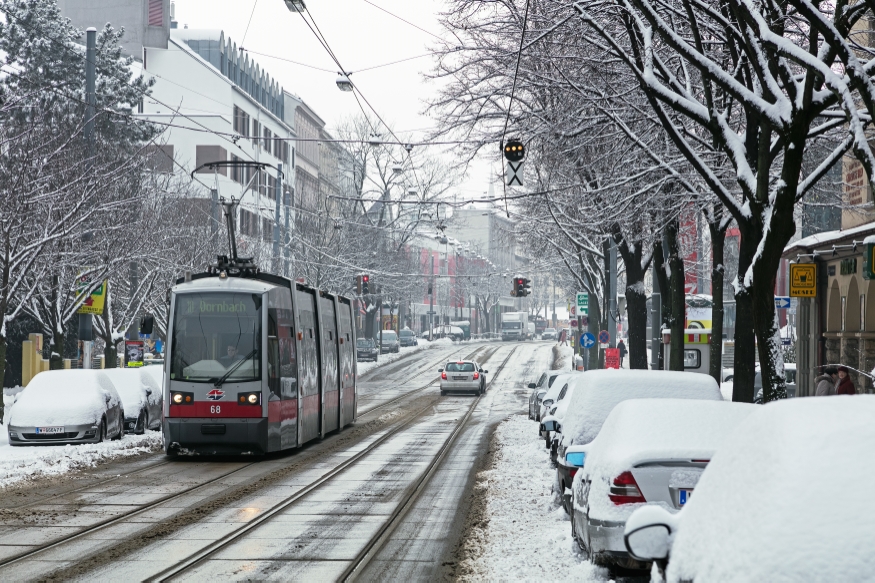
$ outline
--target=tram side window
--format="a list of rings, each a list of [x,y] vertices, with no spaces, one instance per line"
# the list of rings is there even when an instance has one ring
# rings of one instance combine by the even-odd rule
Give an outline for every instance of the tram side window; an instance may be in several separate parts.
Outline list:
[[[276,369],[278,374],[277,383],[277,392],[272,385],[270,390],[283,399],[296,399],[298,390],[296,352],[294,337],[294,324],[290,290],[282,288],[274,288],[269,291],[269,335],[274,333],[276,350],[270,348],[269,357],[277,364]],[[273,316],[273,325],[270,321]],[[275,327],[273,333],[271,326]]]

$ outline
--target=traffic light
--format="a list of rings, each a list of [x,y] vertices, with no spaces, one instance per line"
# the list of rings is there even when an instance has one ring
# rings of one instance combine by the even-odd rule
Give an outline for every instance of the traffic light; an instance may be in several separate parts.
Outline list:
[[[525,278],[523,278],[524,297],[525,296],[527,296],[531,294],[531,284],[529,279]]]
[[[356,293],[356,295],[361,295],[362,291],[362,275],[356,275],[355,277],[354,286]]]
[[[362,295],[369,294],[369,275],[361,275],[361,291]]]
[[[513,162],[518,162],[524,159],[525,155],[525,146],[520,140],[510,139],[504,146],[504,155],[507,160]]]
[[[525,284],[524,282],[527,281],[523,278],[518,278],[514,281],[516,281],[516,297],[523,297],[526,295]]]

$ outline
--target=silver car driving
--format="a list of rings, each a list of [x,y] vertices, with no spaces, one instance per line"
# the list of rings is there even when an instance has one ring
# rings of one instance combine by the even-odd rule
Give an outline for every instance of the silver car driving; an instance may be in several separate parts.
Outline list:
[[[477,362],[471,361],[458,361],[454,362],[448,362],[443,368],[439,369],[441,376],[440,387],[441,395],[445,395],[450,391],[459,391],[472,392],[475,394],[483,394],[486,390],[486,385],[485,376],[488,372],[481,367]]]

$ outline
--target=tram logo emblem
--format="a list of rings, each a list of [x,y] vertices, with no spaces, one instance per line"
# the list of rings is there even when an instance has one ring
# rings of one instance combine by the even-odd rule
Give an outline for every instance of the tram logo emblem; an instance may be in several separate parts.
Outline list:
[[[225,393],[219,389],[211,389],[207,394],[207,399],[214,401],[219,400],[223,398]]]

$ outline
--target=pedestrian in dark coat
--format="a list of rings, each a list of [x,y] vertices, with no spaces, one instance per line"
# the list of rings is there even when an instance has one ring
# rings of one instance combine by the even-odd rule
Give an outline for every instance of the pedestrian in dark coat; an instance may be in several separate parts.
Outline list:
[[[624,359],[628,351],[624,342],[621,338],[617,345],[619,351],[620,363],[620,368],[622,368]]]
[[[815,379],[816,385],[815,396],[832,396],[836,394],[836,385],[838,378],[838,369],[833,366],[828,366],[824,368],[824,373]]]
[[[854,384],[849,376],[849,369],[841,365],[838,369],[839,382],[836,388],[836,395],[855,395],[857,392]]]

